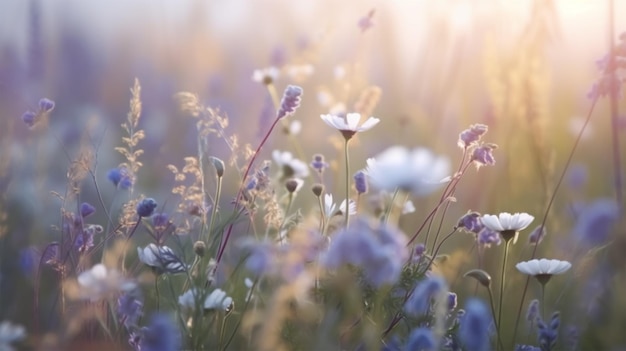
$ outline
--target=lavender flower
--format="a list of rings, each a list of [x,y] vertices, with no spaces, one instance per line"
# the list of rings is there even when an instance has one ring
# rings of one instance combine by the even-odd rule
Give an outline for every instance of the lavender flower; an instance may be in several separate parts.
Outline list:
[[[469,129],[467,129],[460,133],[459,138],[457,144],[460,148],[465,149],[477,145],[483,135],[487,132],[488,128],[485,124],[475,124],[471,125]]]
[[[526,316],[526,320],[528,323],[529,329],[532,329],[535,324],[540,317],[539,306],[540,303],[538,299],[533,299],[529,304],[527,309]]]
[[[316,154],[313,156],[313,160],[310,165],[314,169],[320,174],[322,174],[325,169],[329,167],[329,164],[324,161],[324,156],[320,154]]]
[[[447,302],[447,306],[449,311],[450,311],[454,310],[457,306],[458,301],[457,300],[457,294],[452,292],[450,292],[448,293]]]
[[[601,198],[585,206],[580,212],[573,230],[575,238],[588,245],[595,246],[602,245],[607,241],[614,224],[619,220],[620,216],[619,207],[613,199]]]
[[[303,92],[302,88],[298,86],[290,85],[285,89],[282,99],[280,107],[277,114],[277,120],[293,114],[300,105],[301,101],[301,96]]]
[[[409,336],[408,341],[406,346],[406,350],[434,351],[437,350],[438,345],[437,340],[430,329],[424,327],[420,327],[413,330]]]
[[[489,329],[492,322],[489,310],[481,300],[476,299],[472,299],[468,300],[465,306],[465,313],[461,319],[458,331],[458,336],[462,345],[468,350],[479,351],[486,351],[491,350],[490,341]]]
[[[41,112],[47,113],[53,110],[55,106],[55,102],[47,98],[43,98],[39,100],[38,105]]]
[[[481,214],[477,212],[469,211],[465,215],[460,218],[457,224],[457,227],[469,233],[477,234],[480,233],[484,226],[480,220]]]
[[[481,247],[486,248],[490,248],[492,244],[499,246],[502,241],[501,237],[499,233],[488,228],[483,228],[478,234],[476,238],[477,242]]]
[[[37,112],[27,111],[21,116],[22,121],[30,128],[31,128],[41,120],[45,116],[51,112],[54,108],[55,104],[52,100],[45,98],[40,99],[38,104],[39,108]]]
[[[136,209],[137,215],[140,217],[150,217],[156,208],[158,206],[156,201],[152,198],[145,198],[138,203]]]
[[[497,144],[487,143],[482,145],[475,148],[472,154],[471,160],[475,163],[477,170],[482,166],[491,165],[495,165],[496,162],[492,152],[497,148]]]
[[[546,235],[547,233],[546,228],[541,225],[539,225],[533,230],[529,236],[529,244],[536,245],[540,243]]]
[[[361,32],[365,32],[366,31],[374,25],[373,18],[373,17],[375,13],[375,9],[371,9],[366,16],[361,17],[358,22],[358,26],[361,30]]]
[[[118,298],[117,314],[120,321],[128,330],[136,326],[139,319],[143,313],[143,303],[138,296],[136,292],[129,292],[122,295]]]
[[[367,192],[368,188],[367,179],[366,180],[366,175],[363,171],[359,171],[357,172],[356,172],[354,176],[353,176],[355,184],[355,190],[356,188],[358,194],[363,194]]]
[[[448,288],[444,279],[437,276],[432,276],[424,279],[417,283],[413,292],[405,304],[404,307],[405,312],[410,315],[416,317],[422,316],[428,314],[431,304],[441,302],[447,300]]]
[[[139,335],[131,335],[131,343],[135,348],[136,351],[177,351],[181,349],[181,345],[180,334],[170,317],[164,314],[156,314],[152,316],[150,324],[148,326],[141,329]]]
[[[549,324],[546,324],[543,320],[539,319],[538,322],[538,342],[542,351],[548,351],[553,349],[556,343],[558,336],[558,330],[560,323],[560,316],[559,312],[555,312],[552,316]]]
[[[133,181],[130,173],[126,167],[122,167],[112,169],[108,172],[107,177],[114,185],[116,187],[120,189],[124,189],[124,190],[128,189],[133,186]]]
[[[408,251],[406,247],[406,238],[400,231],[385,224],[377,223],[371,223],[363,218],[359,218],[348,227],[336,233],[323,260],[323,265],[329,268],[336,268],[344,264],[351,264],[362,267],[368,281],[375,286],[380,286],[396,282],[400,275],[404,263],[408,257]]]
[[[30,128],[31,128],[35,125],[37,121],[37,114],[31,111],[26,111],[21,117],[22,121]]]
[[[80,205],[80,213],[82,218],[85,218],[95,213],[96,209],[95,207],[90,204],[86,202],[85,202]]]

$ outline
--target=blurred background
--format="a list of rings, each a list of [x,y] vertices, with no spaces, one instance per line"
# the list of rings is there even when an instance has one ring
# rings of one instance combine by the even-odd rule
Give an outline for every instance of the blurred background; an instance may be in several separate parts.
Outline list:
[[[122,124],[129,109],[130,89],[135,78],[140,79],[143,110],[140,126],[147,134],[140,146],[146,151],[137,186],[140,193],[166,200],[174,183],[167,164],[183,165],[182,157],[196,154],[196,121],[179,111],[173,95],[181,90],[198,94],[203,104],[217,109],[231,121],[226,131],[255,148],[270,125],[274,110],[266,86],[251,79],[255,70],[274,66],[281,71],[274,83],[279,93],[290,83],[304,88],[303,104],[294,117],[303,124],[298,136],[308,160],[316,153],[324,153],[336,171],[341,169],[341,136],[321,121],[318,115],[332,111],[352,111],[362,92],[371,87],[380,87],[381,97],[371,114],[383,120],[378,127],[357,137],[352,144],[352,170],[365,167],[365,160],[391,145],[426,146],[458,163],[462,155],[456,143],[459,132],[476,122],[490,126],[485,140],[499,145],[495,166],[468,172],[457,192],[457,203],[450,207],[443,228],[451,228],[469,208],[484,213],[528,211],[540,221],[545,207],[592,102],[586,95],[601,75],[596,63],[607,54],[612,33],[614,40],[626,29],[626,1],[550,0],[519,1],[487,0],[407,0],[361,1],[302,0],[154,1],[3,0],[0,6],[0,163],[6,242],[14,249],[49,241],[49,225],[58,221],[59,201],[48,193],[65,191],[67,167],[83,142],[98,146],[98,181],[103,184],[105,203],[112,199],[105,172],[124,160],[112,148],[121,144]],[[572,209],[598,198],[615,198],[609,105],[607,99],[600,99],[574,158],[572,168],[548,220],[549,235],[540,251],[562,259],[574,260],[570,238],[576,218]],[[457,278],[462,266],[475,263],[468,251],[472,237],[460,235],[443,248],[452,255],[449,278]],[[20,119],[25,110],[34,110],[42,96],[55,100],[56,106],[45,129],[29,130]],[[416,213],[402,218],[401,226],[408,234],[420,224],[437,199],[415,199]],[[261,155],[269,160],[272,149],[289,150],[291,146],[284,134],[274,133]],[[228,160],[231,154],[222,139],[209,140],[212,155]],[[342,193],[341,171],[327,179],[331,191]],[[84,200],[96,199],[92,184],[85,184]],[[626,135],[626,120],[621,113],[617,127],[622,138]],[[513,257],[528,258],[527,248],[518,248]],[[622,141],[622,165],[626,164],[626,141]],[[232,192],[238,181],[234,176],[227,185]],[[623,94],[618,97],[621,111],[625,108]],[[301,201],[311,211],[311,197]],[[500,259],[499,252],[485,259]]]

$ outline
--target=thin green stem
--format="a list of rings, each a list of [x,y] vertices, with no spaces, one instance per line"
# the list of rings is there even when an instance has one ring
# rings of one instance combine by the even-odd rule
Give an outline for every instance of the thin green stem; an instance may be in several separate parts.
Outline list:
[[[210,222],[209,221],[209,226],[206,239],[206,244],[209,245],[209,239],[212,232],[219,202],[220,201],[222,185],[222,177],[218,176],[217,178],[217,182],[216,193],[213,205]]]
[[[541,316],[542,320],[545,320],[545,284],[542,283],[541,286]]]
[[[498,318],[497,323],[499,328],[501,327],[502,306],[504,298],[504,288],[506,276],[506,266],[507,262],[510,239],[505,241],[505,248],[502,269],[500,283],[499,305],[498,312]],[[498,336],[502,330],[498,329]]]
[[[349,139],[346,138],[344,146],[345,162],[345,207],[346,205],[345,212],[345,227],[347,228],[349,224],[349,196],[350,184],[349,161],[349,150],[348,145]]]
[[[382,222],[387,223],[392,211],[395,206],[396,199],[399,193],[399,188],[396,188],[388,205],[384,214]]]
[[[155,276],[155,283],[156,301],[156,310],[159,311],[160,305],[160,299],[158,285],[158,279],[159,275]]]
[[[499,322],[496,322],[496,319],[494,301],[492,291],[490,286],[487,287],[489,297],[490,305],[492,313],[492,318],[494,319],[494,323],[496,323],[497,337],[500,350],[504,350],[504,347],[502,342],[501,337],[499,326]]]

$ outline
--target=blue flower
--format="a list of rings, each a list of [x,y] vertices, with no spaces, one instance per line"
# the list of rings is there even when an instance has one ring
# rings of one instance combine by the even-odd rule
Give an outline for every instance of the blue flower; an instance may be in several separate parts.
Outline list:
[[[374,224],[363,218],[359,218],[351,223],[350,227],[339,232],[335,235],[323,260],[323,264],[329,268],[336,268],[344,264],[351,264],[362,267],[367,280],[377,287],[387,284],[392,284],[396,282],[400,275],[403,265],[408,258],[408,250],[406,246],[407,239],[400,231],[385,224],[378,223]]]
[[[618,205],[613,199],[605,198],[601,198],[585,206],[580,211],[573,231],[575,236],[584,243],[593,246],[603,245],[607,240],[614,225],[620,217],[620,213]]]
[[[478,234],[484,227],[481,221],[481,214],[477,212],[469,211],[460,218],[457,224],[457,227],[469,233]]]
[[[35,124],[37,121],[37,114],[31,111],[26,111],[21,117],[22,121],[30,128],[32,128]]]
[[[560,316],[559,312],[555,312],[552,316],[549,324],[546,324],[543,320],[539,319],[538,322],[538,342],[542,351],[551,350],[553,349],[556,343],[558,336],[558,329],[560,325]]]
[[[55,102],[51,100],[46,98],[41,98],[43,99],[40,99],[38,104],[41,112],[45,113],[49,112],[53,110],[55,106]]]
[[[362,194],[366,193],[368,189],[368,185],[365,172],[361,171],[357,171],[354,176],[355,188],[356,189],[358,194]]]
[[[83,218],[87,217],[96,212],[96,208],[90,204],[86,202],[85,202],[80,205],[80,213]]]
[[[137,204],[136,211],[138,216],[141,217],[150,217],[153,213],[157,206],[158,206],[156,201],[152,198],[145,198]]]
[[[129,189],[133,185],[133,181],[131,176],[127,168],[122,167],[112,169],[108,172],[107,177],[115,186],[121,189]]]
[[[139,319],[143,313],[143,303],[136,294],[138,293],[130,292],[122,295],[118,298],[118,304],[117,311],[120,322],[122,322],[127,329],[136,326]]]
[[[483,247],[491,247],[492,244],[499,245],[501,244],[501,237],[499,233],[491,229],[485,227],[484,229],[479,232],[477,238],[478,244],[482,246]]]
[[[410,335],[406,347],[407,350],[424,351],[433,351],[437,349],[437,341],[431,330],[427,328],[421,327],[413,330]]]
[[[140,337],[137,343],[136,349],[142,351],[179,351],[181,347],[181,341],[179,332],[176,326],[172,321],[170,317],[164,314],[156,314],[152,316],[150,324],[146,327],[142,328]]]
[[[465,306],[465,313],[461,319],[458,331],[458,335],[462,345],[468,350],[477,351],[486,351],[491,350],[489,330],[492,321],[491,319],[489,310],[481,300],[475,299],[469,299]]]
[[[412,294],[404,305],[404,309],[406,313],[412,316],[417,317],[428,314],[432,300],[439,301],[443,298],[447,299],[448,288],[444,279],[437,276],[430,276],[417,283]]]

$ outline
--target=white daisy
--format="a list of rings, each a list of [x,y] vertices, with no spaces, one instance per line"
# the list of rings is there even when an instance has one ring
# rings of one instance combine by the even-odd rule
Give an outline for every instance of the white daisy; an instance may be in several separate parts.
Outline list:
[[[24,339],[26,336],[26,332],[24,327],[20,325],[15,325],[8,321],[3,321],[0,325],[0,350],[11,351],[15,349],[10,345],[17,341]]]
[[[158,246],[153,243],[151,243],[143,249],[139,247],[137,248],[139,260],[149,266],[158,274],[167,273],[175,274],[178,273],[182,273],[186,271],[188,267],[183,263],[181,259],[176,256],[172,249],[166,246]]]
[[[512,214],[505,212],[498,215],[484,215],[482,218],[482,223],[487,227],[495,231],[501,232],[506,230],[510,230],[519,231],[524,229],[530,225],[535,217],[526,213],[516,213]]]
[[[378,189],[393,192],[397,189],[407,192],[411,192],[417,195],[426,195],[432,192],[442,183],[449,181],[450,163],[447,158],[437,156],[427,149],[423,148],[417,148],[412,150],[399,146],[395,146],[386,150],[374,158],[368,159],[365,172],[369,177],[372,185]]]
[[[534,276],[541,275],[552,275],[561,274],[565,272],[571,268],[571,263],[567,261],[563,261],[554,259],[547,259],[535,259],[528,261],[518,263],[516,267],[519,271],[525,274]]]
[[[270,84],[274,82],[278,77],[281,71],[277,68],[272,66],[267,68],[254,70],[252,77],[253,81],[264,84]]]
[[[203,308],[206,310],[216,309],[221,310],[228,312],[232,308],[233,300],[230,296],[229,298],[224,291],[220,289],[216,289],[207,295],[203,304]],[[200,293],[195,289],[190,289],[183,294],[178,297],[178,303],[183,307],[193,310],[195,307],[196,295]]]
[[[324,199],[324,214],[326,218],[329,218],[339,214],[345,214],[346,205],[346,201],[344,199],[342,202],[337,208],[336,204],[333,202],[333,198],[332,194],[325,194]],[[356,204],[353,200],[349,200],[349,205],[348,209],[349,211],[349,215],[355,215],[357,211],[356,210]]]
[[[104,264],[96,264],[90,269],[79,274],[77,278],[78,286],[78,290],[71,294],[77,298],[82,299],[87,299],[93,301],[98,301],[104,298],[111,296],[120,292],[129,291],[136,287],[136,283],[127,279],[118,271],[114,269],[108,269]]]
[[[280,168],[285,178],[295,177],[296,178],[305,178],[309,175],[309,171],[308,167],[306,163],[296,158],[289,152],[284,152],[277,150],[273,150],[272,155],[274,161]]]
[[[500,233],[507,242],[513,237],[513,243],[516,243],[518,238],[518,233],[529,226],[534,219],[534,216],[524,213],[517,213],[511,214],[507,212],[503,212],[498,215],[499,216],[484,214],[481,220],[485,227]]]
[[[345,118],[340,116],[329,114],[320,115],[321,119],[330,126],[340,131],[346,139],[350,138],[356,133],[366,131],[370,129],[380,122],[380,119],[374,117],[370,117],[362,123],[360,123],[361,119],[361,115],[358,113],[348,113]]]

